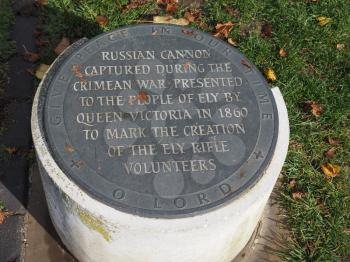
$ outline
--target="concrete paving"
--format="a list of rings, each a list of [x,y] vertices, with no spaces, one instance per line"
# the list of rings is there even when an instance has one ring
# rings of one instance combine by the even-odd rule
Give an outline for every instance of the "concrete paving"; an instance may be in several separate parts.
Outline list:
[[[0,158],[0,198],[8,211],[15,213],[17,215],[8,217],[0,227],[0,261],[7,262],[13,262],[22,261],[23,247],[23,231],[25,208],[27,203],[28,175],[29,160],[27,156],[32,148],[30,125],[31,105],[32,97],[34,90],[34,78],[25,71],[33,67],[33,63],[28,62],[23,60],[23,52],[28,51],[35,52],[35,40],[32,35],[36,25],[36,16],[20,15],[20,10],[16,10],[15,22],[11,33],[11,37],[16,43],[16,53],[9,59],[8,79],[4,94],[0,99],[0,109],[3,116],[1,125],[4,129],[0,136],[0,146],[4,148],[15,148],[16,152],[12,154],[8,155],[1,153],[6,156]]]

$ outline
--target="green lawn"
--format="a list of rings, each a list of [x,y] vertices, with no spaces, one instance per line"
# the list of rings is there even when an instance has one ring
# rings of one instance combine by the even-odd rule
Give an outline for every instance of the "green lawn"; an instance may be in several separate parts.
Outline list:
[[[278,79],[272,84],[279,86],[284,96],[288,108],[291,132],[289,153],[283,171],[284,176],[280,201],[286,212],[286,220],[291,232],[291,239],[282,255],[285,261],[350,261],[350,181],[349,177],[350,141],[350,2],[345,0],[314,1],[310,0],[301,1],[277,0],[255,1],[251,0],[241,1],[217,0],[205,2],[196,21],[190,25],[214,33],[216,24],[232,21],[235,25],[229,36],[237,41],[239,49],[262,71],[267,68],[273,68]],[[126,0],[118,1],[106,0],[102,1],[84,0],[49,0],[49,4],[44,6],[39,29],[43,33],[39,38],[45,43],[41,52],[42,62],[51,63],[55,56],[52,50],[63,36],[74,40],[84,36],[89,37],[124,25],[151,21],[153,15],[162,15],[166,12],[153,1],[147,1],[142,5],[131,9]],[[339,165],[341,170],[338,176],[331,178],[325,176],[321,169],[321,164],[329,163]],[[323,108],[320,116],[316,117],[304,103],[311,100]],[[104,27],[95,22],[97,15],[103,15],[109,20]],[[320,15],[331,18],[328,24],[321,26],[317,20]],[[182,17],[187,9],[181,6],[175,13],[174,17]],[[332,159],[325,156],[325,152],[334,146],[335,155]],[[287,56],[282,58],[279,54],[280,47],[286,50]],[[264,38],[261,33],[261,26],[267,30]],[[334,142],[329,143],[329,138],[339,142]]]

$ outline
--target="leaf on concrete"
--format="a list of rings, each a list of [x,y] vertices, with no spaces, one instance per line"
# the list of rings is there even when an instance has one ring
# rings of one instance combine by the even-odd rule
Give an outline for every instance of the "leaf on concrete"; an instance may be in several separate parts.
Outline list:
[[[171,16],[154,16],[153,19],[153,23],[158,23],[163,24],[161,23],[172,24],[184,26],[189,24],[189,21],[187,19],[183,18],[176,19]]]
[[[29,52],[25,52],[23,55],[24,60],[34,63],[38,61],[40,59],[40,55],[37,53]]]
[[[38,68],[36,69],[35,74],[36,77],[41,80],[42,79],[49,68],[49,65],[45,64],[40,64]]]
[[[330,23],[331,22],[331,18],[323,16],[320,16],[315,19],[318,21],[318,22],[320,26],[324,26]]]
[[[15,215],[15,213],[13,212],[9,212],[1,211],[0,209],[0,225],[4,223],[7,217]]]
[[[55,54],[58,55],[62,53],[70,44],[70,40],[68,39],[69,38],[63,37],[59,43],[57,45],[54,50]]]
[[[231,22],[228,22],[223,24],[219,23],[215,26],[216,32],[214,34],[215,37],[222,38],[227,38],[232,29],[235,24]]]
[[[266,79],[272,81],[276,81],[277,79],[276,75],[273,69],[272,68],[268,68],[264,70],[264,72]]]
[[[97,16],[96,17],[96,22],[101,26],[106,26],[108,23],[108,18],[104,16],[100,15],[99,15]]]
[[[341,167],[339,165],[327,163],[322,165],[321,164],[321,168],[323,172],[326,177],[334,177],[338,176],[340,171],[341,171]]]
[[[10,155],[12,155],[16,153],[17,152],[17,148],[15,147],[5,147],[4,150],[5,151]]]

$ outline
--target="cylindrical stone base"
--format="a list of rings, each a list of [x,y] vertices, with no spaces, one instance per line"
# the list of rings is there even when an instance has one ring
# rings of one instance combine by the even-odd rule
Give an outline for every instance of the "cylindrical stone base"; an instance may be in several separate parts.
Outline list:
[[[170,261],[193,262],[219,262],[231,261],[247,243],[260,219],[264,208],[271,193],[286,157],[289,137],[288,117],[284,101],[278,88],[272,88],[278,111],[279,121],[277,144],[270,163],[258,182],[234,200],[212,211],[195,216],[180,218],[148,218],[122,212],[98,201],[87,194],[65,175],[51,155],[40,126],[41,117],[38,107],[41,85],[34,100],[32,116],[32,133],[38,161],[51,217],[60,237],[66,246],[79,261],[93,261],[162,262]]]

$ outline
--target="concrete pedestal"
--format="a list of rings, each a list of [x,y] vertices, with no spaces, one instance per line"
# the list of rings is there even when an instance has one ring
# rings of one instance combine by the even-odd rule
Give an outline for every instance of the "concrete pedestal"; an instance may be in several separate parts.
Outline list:
[[[42,88],[40,85],[33,104],[32,121],[32,133],[38,161],[51,217],[57,231],[65,245],[79,261],[148,261],[152,262],[179,261],[203,262],[230,261],[236,256],[247,243],[257,225],[280,172],[287,153],[289,134],[288,117],[284,101],[278,88],[273,88],[272,90],[277,106],[279,118],[279,132],[275,151],[269,165],[259,181],[233,201],[217,209],[210,212],[190,217],[169,219],[159,218],[148,218],[129,214],[119,211],[96,200],[87,194],[65,175],[49,152],[40,124],[41,118],[38,103]]]

